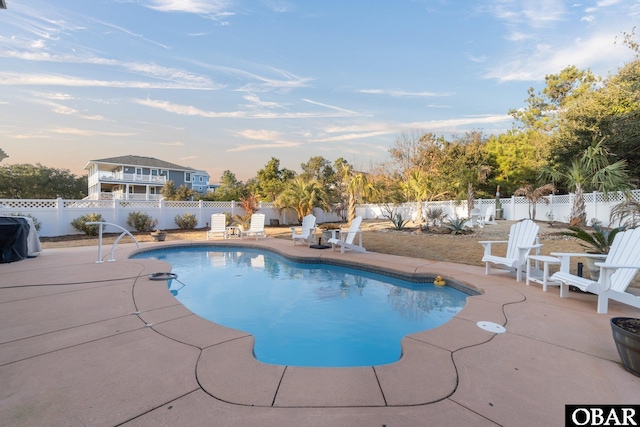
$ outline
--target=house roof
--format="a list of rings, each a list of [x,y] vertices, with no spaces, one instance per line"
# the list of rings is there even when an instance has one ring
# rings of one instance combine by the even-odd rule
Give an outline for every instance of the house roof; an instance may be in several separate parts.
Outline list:
[[[102,159],[92,160],[88,162],[84,169],[89,169],[90,165],[95,163],[134,166],[167,169],[190,171],[196,171],[195,169],[179,165],[150,157],[130,155],[129,155],[115,157]]]

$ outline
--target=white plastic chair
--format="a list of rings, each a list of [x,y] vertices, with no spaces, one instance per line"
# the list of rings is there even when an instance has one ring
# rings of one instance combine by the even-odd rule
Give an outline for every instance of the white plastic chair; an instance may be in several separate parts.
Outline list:
[[[597,281],[570,274],[570,258],[576,256],[587,257],[591,254],[577,253],[551,253],[561,259],[560,271],[552,275],[550,280],[556,280],[561,282],[560,296],[564,298],[568,297],[570,285],[575,286],[584,291],[598,295],[597,313],[608,313],[608,300],[612,299],[640,309],[640,296],[631,293],[626,290],[640,268],[640,228],[617,233],[604,262],[596,262],[595,265],[600,267],[600,274]]]
[[[511,226],[508,241],[479,241],[484,247],[484,255],[482,260],[486,265],[485,274],[490,274],[490,264],[494,264],[503,266],[512,271],[516,270],[516,280],[521,281],[522,277],[522,273],[526,265],[527,256],[531,250],[542,247],[542,245],[536,243],[539,226],[529,219],[516,223]],[[505,256],[499,256],[492,254],[492,243],[507,243],[507,248]]]
[[[341,247],[341,253],[344,253],[345,249],[360,252],[366,252],[366,249],[362,245],[362,231],[360,227],[362,220],[362,216],[357,216],[352,222],[348,230],[332,230],[332,237],[328,241],[332,246],[333,251],[337,245]],[[354,241],[357,234],[359,237],[359,242],[354,245]],[[336,234],[339,233],[339,236]]]
[[[316,228],[316,218],[313,214],[309,214],[303,218],[302,223],[300,226],[291,227],[293,244],[295,245],[297,240],[306,241],[310,245],[316,241],[314,236]]]
[[[251,217],[249,230],[241,230],[240,235],[241,239],[246,236],[248,237],[251,236],[256,237],[256,241],[260,237],[266,237],[266,233],[264,228],[265,222],[265,214],[260,214],[254,213]]]
[[[207,240],[216,236],[219,235],[224,238],[226,238],[226,215],[222,213],[220,214],[211,214],[211,225],[210,230],[207,231]]]

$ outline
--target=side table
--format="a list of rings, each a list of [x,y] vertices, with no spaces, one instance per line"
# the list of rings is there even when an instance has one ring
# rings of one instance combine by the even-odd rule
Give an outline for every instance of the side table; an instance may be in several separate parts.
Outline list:
[[[238,226],[227,226],[225,229],[225,233],[224,238],[227,239],[235,238],[238,239],[240,238],[240,231]]]
[[[545,255],[531,255],[527,257],[526,282],[527,287],[530,283],[530,281],[537,283],[542,284],[544,293],[549,285],[558,286],[562,283],[555,281],[549,281],[549,265],[554,264],[560,264],[560,260],[554,257]],[[539,275],[540,271],[538,268],[532,268],[531,264],[532,260],[536,263],[536,267],[540,262],[543,264],[542,275]]]

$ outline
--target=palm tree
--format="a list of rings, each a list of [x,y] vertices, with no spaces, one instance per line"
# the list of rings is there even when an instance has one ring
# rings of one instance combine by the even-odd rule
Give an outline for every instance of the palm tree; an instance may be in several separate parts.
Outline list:
[[[585,189],[592,189],[607,194],[611,191],[630,189],[630,181],[626,161],[620,160],[611,164],[609,160],[611,154],[604,145],[604,137],[600,141],[587,148],[581,157],[572,161],[570,167],[563,169],[544,168],[543,174],[551,178],[553,182],[564,181],[570,190],[575,190],[574,202],[570,215],[570,225],[583,227],[587,224],[586,209],[583,194]]]
[[[467,182],[467,202],[468,218],[472,217],[471,216],[471,211],[474,207],[475,203],[475,198],[474,183],[479,184],[485,183],[491,172],[491,167],[485,165],[481,165],[474,169],[469,169],[462,173],[463,180]]]
[[[281,209],[294,209],[297,215],[299,223],[307,215],[313,212],[313,208],[319,208],[326,212],[330,208],[329,196],[324,186],[316,179],[305,180],[301,178],[297,178],[290,181],[284,191],[277,198],[275,204]]]
[[[259,200],[259,196],[254,194],[250,194],[240,199],[240,204],[246,214],[242,215],[237,214],[233,216],[233,222],[237,224],[244,230],[249,229],[252,214],[258,211]]]
[[[356,204],[362,197],[370,195],[375,192],[374,185],[370,184],[365,174],[361,172],[356,172],[350,164],[345,162],[340,165],[339,172],[342,179],[342,184],[348,195],[348,216],[349,224],[356,216]]]
[[[529,202],[529,218],[535,221],[536,215],[536,209],[537,203],[541,201],[547,204],[550,202],[547,196],[555,191],[555,186],[552,184],[546,184],[540,187],[535,188],[530,184],[527,185],[519,188],[514,192],[514,196],[524,196]]]
[[[610,214],[610,221],[612,222],[619,221],[624,228],[636,228],[640,226],[640,203],[627,195],[624,201],[621,202],[613,207]]]

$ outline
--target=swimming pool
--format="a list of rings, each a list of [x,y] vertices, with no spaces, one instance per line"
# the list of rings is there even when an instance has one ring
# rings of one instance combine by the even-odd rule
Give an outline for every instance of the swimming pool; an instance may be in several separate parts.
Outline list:
[[[265,363],[294,366],[339,367],[371,366],[397,362],[401,356],[401,340],[404,335],[437,327],[450,319],[464,307],[468,294],[449,287],[437,287],[430,283],[413,283],[379,274],[328,264],[309,264],[293,262],[269,251],[249,248],[198,246],[145,251],[134,258],[151,258],[169,262],[179,279],[168,282],[171,291],[177,299],[194,313],[208,320],[252,334],[255,339],[254,354],[257,360]]]

